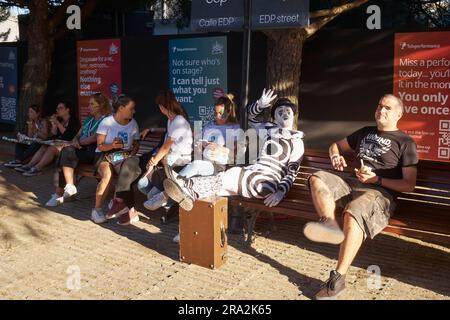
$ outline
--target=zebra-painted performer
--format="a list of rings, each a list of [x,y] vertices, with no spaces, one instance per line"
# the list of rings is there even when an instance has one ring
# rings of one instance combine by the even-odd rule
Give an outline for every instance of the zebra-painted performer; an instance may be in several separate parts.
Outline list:
[[[264,89],[260,99],[248,107],[249,122],[253,128],[259,130],[260,135],[262,129],[265,135],[260,154],[255,164],[244,167],[233,167],[214,176],[186,178],[180,176],[166,166],[167,178],[164,182],[166,193],[184,209],[190,212],[196,199],[212,196],[222,196],[239,195],[249,198],[258,198],[263,199],[266,206],[270,207],[278,205],[290,189],[298,172],[304,152],[303,137],[303,132],[294,130],[294,117],[298,107],[286,98],[277,99],[273,91]],[[261,113],[272,104],[276,100],[271,110],[273,122],[263,123],[256,120]]]

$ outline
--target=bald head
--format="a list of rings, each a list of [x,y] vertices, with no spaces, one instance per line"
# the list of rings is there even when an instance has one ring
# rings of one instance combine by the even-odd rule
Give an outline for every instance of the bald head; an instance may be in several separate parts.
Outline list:
[[[397,130],[397,123],[403,115],[403,104],[401,100],[394,95],[390,94],[384,94],[379,101],[377,109],[375,113],[375,117],[377,124],[378,129],[385,131]]]
[[[398,112],[400,112],[401,115],[403,115],[404,108],[402,100],[398,97],[392,94],[386,94],[382,96],[379,101],[379,104],[382,104],[382,101],[385,99],[389,101],[391,106],[396,108]]]

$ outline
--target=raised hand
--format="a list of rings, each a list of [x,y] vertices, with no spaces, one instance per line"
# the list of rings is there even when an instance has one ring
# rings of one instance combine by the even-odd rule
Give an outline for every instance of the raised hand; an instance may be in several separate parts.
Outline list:
[[[263,92],[259,100],[258,99],[258,103],[262,108],[266,108],[269,107],[272,102],[277,98],[277,96],[272,89],[268,89],[264,88],[263,91]]]

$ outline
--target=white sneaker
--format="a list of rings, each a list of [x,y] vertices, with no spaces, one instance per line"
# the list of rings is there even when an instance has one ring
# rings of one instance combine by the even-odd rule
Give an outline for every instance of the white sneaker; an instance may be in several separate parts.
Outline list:
[[[101,210],[97,210],[94,208],[91,213],[91,220],[97,224],[100,224],[106,222],[107,220],[104,215],[102,211]]]
[[[64,192],[63,197],[66,199],[71,197],[77,194],[77,190],[76,186],[71,184],[67,184],[64,189]]]
[[[152,197],[152,198],[144,202],[144,207],[149,210],[152,211],[156,210],[167,204],[168,198],[165,194],[164,192],[160,192]]]
[[[60,196],[55,193],[56,194],[52,194],[51,198],[49,199],[45,205],[46,206],[51,207],[55,207],[63,203],[64,201],[64,197]]]
[[[311,241],[339,245],[345,238],[344,232],[340,228],[336,221],[331,219],[322,218],[317,222],[310,222],[306,224],[303,230],[305,236]]]
[[[147,197],[148,201],[150,199],[157,194],[161,192],[158,188],[154,187],[148,192]]]
[[[179,243],[180,241],[180,234],[178,234],[173,238],[173,242],[175,243]]]
[[[113,203],[113,199],[111,199],[108,204],[108,208],[110,211],[112,207],[114,202]]]

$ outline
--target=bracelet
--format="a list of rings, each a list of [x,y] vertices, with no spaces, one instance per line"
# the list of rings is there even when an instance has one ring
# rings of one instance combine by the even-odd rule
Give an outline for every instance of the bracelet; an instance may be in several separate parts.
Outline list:
[[[153,158],[151,158],[150,161],[149,161],[152,166],[157,166],[157,163],[154,162]]]
[[[382,184],[382,177],[378,176],[377,175],[377,180],[375,184],[376,186],[380,186],[381,188]]]

